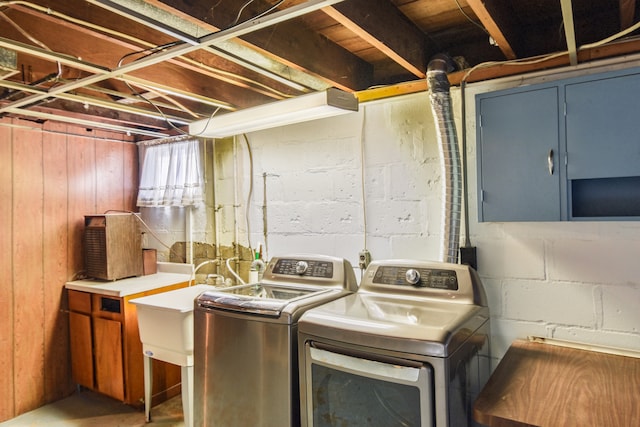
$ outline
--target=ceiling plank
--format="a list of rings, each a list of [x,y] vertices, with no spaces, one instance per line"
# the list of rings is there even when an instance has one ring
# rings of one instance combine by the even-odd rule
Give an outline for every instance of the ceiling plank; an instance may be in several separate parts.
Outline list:
[[[423,32],[413,25],[389,2],[385,0],[352,0],[322,9],[323,11],[345,27],[370,44],[417,77],[424,79],[428,60],[427,55],[427,41]]]
[[[492,0],[467,0],[468,4],[480,20],[507,59],[517,59],[516,50],[513,45],[518,43],[514,39],[519,38],[515,28],[513,18],[509,18],[508,11],[496,1]]]
[[[636,0],[619,0],[620,8],[620,30],[623,30],[629,27],[634,23],[636,4]]]

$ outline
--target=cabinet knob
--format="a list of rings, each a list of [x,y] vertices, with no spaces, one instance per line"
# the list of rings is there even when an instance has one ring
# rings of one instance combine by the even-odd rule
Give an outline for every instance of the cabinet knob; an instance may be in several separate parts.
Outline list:
[[[550,148],[547,159],[548,165],[549,174],[552,175],[553,175],[554,171],[554,160],[553,162],[554,154],[554,150]]]

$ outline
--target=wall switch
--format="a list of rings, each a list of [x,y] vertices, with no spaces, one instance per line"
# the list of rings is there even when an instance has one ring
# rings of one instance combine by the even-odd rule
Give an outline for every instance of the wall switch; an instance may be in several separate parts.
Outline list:
[[[365,249],[359,252],[359,268],[363,270],[367,268],[367,267],[371,261],[371,255],[369,251]]]

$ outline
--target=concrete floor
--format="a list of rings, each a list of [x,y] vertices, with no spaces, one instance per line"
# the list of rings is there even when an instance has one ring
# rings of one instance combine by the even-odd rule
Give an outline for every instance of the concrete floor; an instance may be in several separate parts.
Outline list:
[[[69,397],[29,412],[7,421],[0,423],[0,427],[140,427],[144,426],[153,427],[184,427],[181,399],[180,395],[152,408],[151,415],[153,420],[149,423],[145,423],[144,410],[138,410],[115,400],[87,390],[83,390],[73,394]]]

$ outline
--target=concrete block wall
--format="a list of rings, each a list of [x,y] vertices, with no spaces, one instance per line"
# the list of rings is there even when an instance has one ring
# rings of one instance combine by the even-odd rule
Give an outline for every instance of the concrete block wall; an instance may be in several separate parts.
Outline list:
[[[254,160],[254,204],[250,214],[253,242],[261,239],[262,174],[267,173],[267,212],[269,255],[286,252],[316,252],[345,257],[357,267],[357,254],[364,246],[364,206],[366,211],[367,246],[374,259],[397,258],[440,259],[441,179],[435,130],[427,95],[422,93],[366,104],[355,114],[250,134]],[[477,223],[474,93],[522,84],[520,80],[499,84],[469,85],[467,93],[467,151],[469,171],[470,242],[478,248],[478,268],[488,295],[492,317],[492,359],[495,366],[514,339],[538,336],[640,350],[640,311],[635,308],[640,299],[640,264],[636,260],[640,247],[640,223],[631,222]],[[459,134],[462,128],[460,91],[456,87],[452,91]],[[364,157],[364,205],[362,196],[361,153]]]
[[[357,268],[359,251],[366,246],[374,259],[409,258],[436,260],[440,258],[441,180],[436,134],[427,94],[419,93],[361,105],[359,113],[247,134],[254,162],[251,170],[245,141],[239,137],[235,150],[230,141],[216,142],[216,191],[225,212],[218,231],[223,244],[233,241],[234,223],[240,224],[241,245],[266,243],[267,256],[301,252],[328,254],[346,258]],[[539,336],[640,350],[640,261],[640,222],[482,223],[477,222],[474,94],[525,83],[520,76],[516,79],[467,86],[467,123],[470,232],[471,243],[478,248],[478,269],[487,293],[492,317],[492,360],[495,367],[514,339]],[[238,193],[242,208],[234,211],[229,207],[234,191],[229,189],[234,168],[240,175]],[[459,90],[452,90],[459,134],[462,128]],[[211,205],[201,226],[210,228]],[[252,188],[249,207],[246,202],[251,184]],[[571,69],[574,73],[592,71]],[[548,74],[537,79],[554,78]]]
[[[250,210],[251,241],[265,243],[262,225],[266,191],[266,209],[268,232],[266,244],[270,255],[294,252],[323,253],[344,257],[357,267],[359,251],[367,247],[375,258],[405,257],[436,259],[439,255],[438,236],[440,232],[440,185],[438,147],[435,141],[435,129],[429,112],[428,97],[424,93],[406,98],[364,105],[358,113],[254,133],[248,135],[253,154],[253,202]]]

